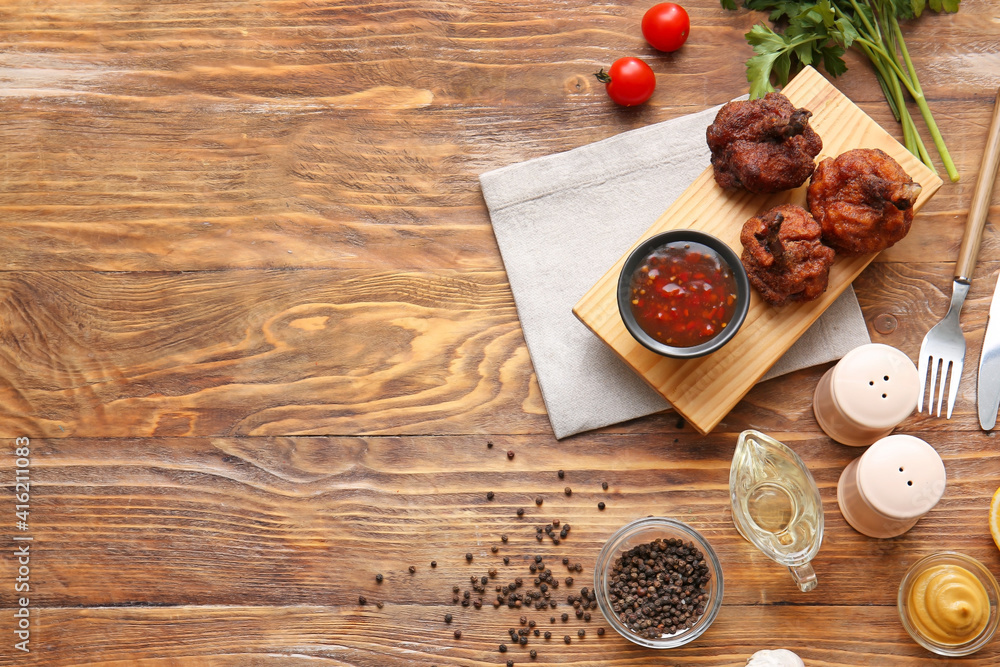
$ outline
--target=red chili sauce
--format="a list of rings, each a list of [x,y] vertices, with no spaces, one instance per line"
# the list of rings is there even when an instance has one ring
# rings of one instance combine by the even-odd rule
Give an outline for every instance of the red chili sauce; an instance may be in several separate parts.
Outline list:
[[[663,245],[653,250],[631,276],[631,311],[638,325],[655,340],[674,347],[690,347],[709,341],[723,331],[735,313],[737,297],[737,283],[732,271],[715,250],[699,243],[679,241]]]

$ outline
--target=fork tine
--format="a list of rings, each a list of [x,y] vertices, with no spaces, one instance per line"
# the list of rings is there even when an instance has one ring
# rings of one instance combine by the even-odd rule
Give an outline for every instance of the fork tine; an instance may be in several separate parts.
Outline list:
[[[930,382],[928,388],[928,415],[933,415],[934,411],[934,394],[937,381],[939,359],[930,356],[929,362],[930,368]]]
[[[951,362],[941,359],[940,363],[941,365],[939,373],[938,395],[936,405],[936,416],[941,417],[941,411],[944,400],[944,391],[951,367]]]
[[[922,413],[924,395],[926,388],[926,383],[928,368],[928,357],[925,355],[923,350],[921,350],[919,361],[918,374],[919,375],[920,389],[918,397],[917,414]]]
[[[964,363],[953,362],[952,366],[947,408],[947,418],[951,419],[953,410],[956,400],[959,385],[963,371]]]

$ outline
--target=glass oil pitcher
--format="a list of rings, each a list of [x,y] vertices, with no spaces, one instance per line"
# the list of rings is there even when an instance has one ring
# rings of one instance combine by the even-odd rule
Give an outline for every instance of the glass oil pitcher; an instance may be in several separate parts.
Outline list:
[[[739,533],[771,559],[788,567],[800,591],[807,592],[816,587],[817,579],[811,563],[820,548],[824,525],[824,519],[819,491],[811,474],[797,454],[782,443],[760,432],[748,430],[740,434],[730,471],[730,493],[734,523]]]

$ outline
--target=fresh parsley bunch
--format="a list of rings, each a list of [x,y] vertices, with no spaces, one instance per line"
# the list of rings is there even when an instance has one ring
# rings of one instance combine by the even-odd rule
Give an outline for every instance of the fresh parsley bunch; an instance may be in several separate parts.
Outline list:
[[[760,97],[773,90],[772,80],[783,86],[794,71],[808,65],[820,65],[834,77],[844,73],[847,67],[842,57],[849,47],[858,49],[871,60],[886,98],[896,119],[901,123],[906,147],[933,170],[933,164],[906,106],[904,91],[916,102],[951,181],[957,181],[959,176],[925,99],[904,41],[898,20],[918,18],[927,7],[936,12],[958,12],[960,0],[743,0],[742,7],[767,12],[779,32],[763,24],[756,24],[745,36],[755,53],[746,63],[751,98]],[[719,0],[725,9],[737,10],[736,0]]]

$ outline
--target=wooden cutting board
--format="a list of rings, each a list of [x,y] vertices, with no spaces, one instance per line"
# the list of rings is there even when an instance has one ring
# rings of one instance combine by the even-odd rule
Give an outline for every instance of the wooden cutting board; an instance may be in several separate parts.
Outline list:
[[[863,270],[875,256],[847,257],[838,255],[831,270],[828,290],[818,300],[779,307],[768,306],[753,289],[748,315],[738,334],[721,350],[698,359],[680,360],[662,357],[641,346],[627,331],[617,310],[616,292],[618,277],[628,252],[574,306],[573,313],[664,397],[699,433],[709,433],[750,389]],[[812,110],[811,124],[825,144],[816,162],[854,148],[879,148],[895,158],[923,189],[913,209],[919,210],[943,183],[937,176],[813,68],[805,68],[782,91],[796,107]],[[713,234],[741,253],[739,234],[744,222],[759,212],[782,203],[794,203],[805,206],[806,186],[770,196],[723,190],[714,181],[711,164],[706,169],[634,245],[653,234],[676,228],[694,228]]]

